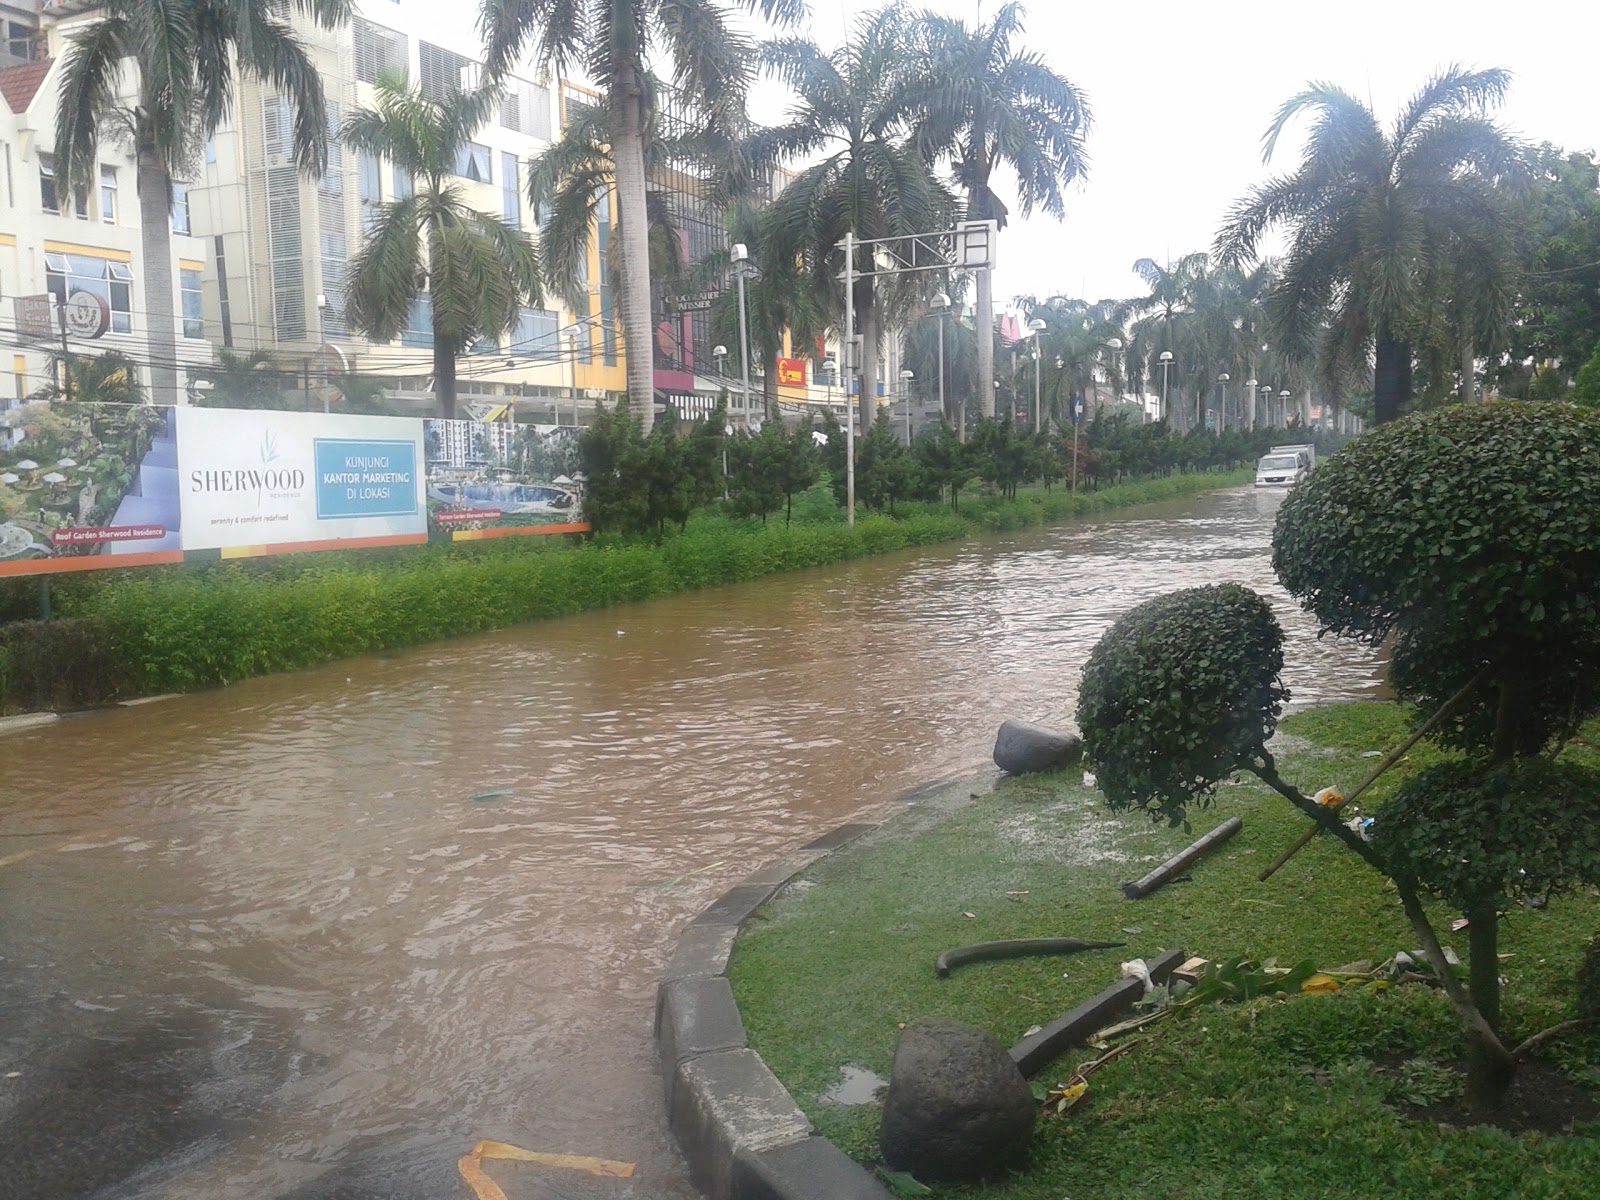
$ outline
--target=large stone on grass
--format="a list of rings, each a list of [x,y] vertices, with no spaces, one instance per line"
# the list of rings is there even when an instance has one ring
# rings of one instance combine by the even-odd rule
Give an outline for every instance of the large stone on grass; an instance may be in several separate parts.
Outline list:
[[[897,1049],[880,1129],[880,1150],[884,1163],[926,1182],[962,1182],[999,1174],[1026,1153],[1034,1132],[1037,1108],[1031,1089],[1006,1050],[988,1032],[955,1020],[941,1018],[916,1023],[903,1032]]]
[[[1075,734],[1059,732],[1026,722],[1009,719],[1000,726],[993,754],[996,765],[1009,774],[1018,775],[1057,769],[1077,762],[1082,754],[1082,740]]]

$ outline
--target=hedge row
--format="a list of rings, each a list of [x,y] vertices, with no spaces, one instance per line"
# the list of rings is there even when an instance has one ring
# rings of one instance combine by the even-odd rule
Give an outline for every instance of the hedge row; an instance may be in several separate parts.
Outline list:
[[[581,547],[500,542],[489,546],[401,551],[386,559],[309,556],[279,564],[243,563],[131,573],[73,598],[68,619],[0,625],[0,710],[81,707],[130,695],[193,689],[388,649],[963,537],[989,530],[1015,529],[1115,506],[1142,503],[1240,481],[1238,474],[1182,476],[1134,483],[1076,497],[1057,492],[973,503],[958,513],[933,505],[894,517],[868,516],[851,528],[841,522],[783,525],[706,519],[656,543],[603,537]]]

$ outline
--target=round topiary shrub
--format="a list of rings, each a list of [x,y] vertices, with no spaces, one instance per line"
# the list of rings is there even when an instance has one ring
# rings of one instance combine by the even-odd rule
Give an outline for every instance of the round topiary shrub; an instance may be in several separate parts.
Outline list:
[[[1541,756],[1510,759],[1486,769],[1481,762],[1459,761],[1431,769],[1408,781],[1374,816],[1373,841],[1391,876],[1414,879],[1464,912],[1488,903],[1498,908],[1522,896],[1545,896],[1575,886],[1600,882],[1600,775],[1591,769]]]
[[[1600,706],[1600,413],[1566,404],[1496,403],[1454,406],[1383,426],[1342,450],[1288,496],[1277,517],[1273,562],[1280,580],[1329,631],[1377,643],[1397,633],[1391,681],[1401,696],[1434,707],[1486,667],[1493,679],[1446,724],[1440,740],[1485,749],[1501,728],[1500,753],[1529,752],[1570,729]]]
[[[1141,604],[1117,620],[1093,650],[1084,671],[1077,714],[1087,761],[1096,768],[1100,788],[1115,809],[1141,808],[1178,825],[1191,802],[1208,803],[1215,785],[1238,769],[1261,759],[1289,693],[1281,684],[1283,634],[1266,600],[1245,586],[1226,584],[1178,591]]]

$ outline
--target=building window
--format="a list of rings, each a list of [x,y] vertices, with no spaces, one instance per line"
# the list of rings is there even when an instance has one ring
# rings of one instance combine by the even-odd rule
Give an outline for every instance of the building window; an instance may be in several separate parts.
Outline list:
[[[381,162],[376,156],[363,152],[358,157],[358,194],[360,211],[361,231],[364,237],[370,237],[378,225],[381,215]]]
[[[41,207],[46,213],[60,213],[59,197],[55,172],[55,159],[52,154],[39,153],[39,162]]]
[[[488,147],[478,143],[466,142],[458,149],[455,165],[455,174],[463,178],[483,183],[491,183],[491,155]]]
[[[71,294],[80,291],[89,292],[106,300],[110,309],[110,332],[131,333],[131,287],[134,277],[128,264],[87,255],[47,252],[45,256],[47,271],[47,288],[58,305],[64,305]]]
[[[613,321],[613,298],[609,280],[611,275],[608,266],[612,228],[611,207],[611,188],[604,184],[596,193],[597,242],[601,283],[600,292],[600,305],[602,348],[605,366],[617,366],[617,339]]]
[[[414,183],[412,175],[397,165],[393,172],[393,198],[398,201],[411,197],[414,192]]]
[[[204,147],[204,160],[206,164],[214,165],[217,161],[217,154],[215,137],[206,140]]]
[[[115,224],[117,217],[117,178],[115,169],[101,165],[100,171],[100,202],[101,218],[104,223]]]
[[[419,87],[423,94],[432,100],[443,101],[454,93],[471,91],[479,85],[480,65],[477,61],[423,41],[419,41]]]
[[[427,293],[417,295],[412,304],[406,328],[402,330],[400,340],[403,347],[414,349],[433,349],[434,337],[432,322],[431,298]]]
[[[204,337],[202,291],[202,273],[198,270],[185,268],[180,270],[180,290],[183,336],[196,339]]]
[[[516,153],[502,152],[502,163],[501,180],[504,221],[513,229],[521,230],[520,203],[519,163]]]
[[[176,234],[187,235],[191,234],[191,226],[188,188],[186,184],[174,182],[172,186],[173,198],[171,212],[171,231]]]
[[[510,352],[520,356],[550,359],[559,358],[559,318],[557,312],[551,310],[522,308],[509,345]]]
[[[357,81],[375,84],[381,76],[402,77],[406,74],[408,55],[408,39],[405,35],[357,17],[352,23],[354,61]]]

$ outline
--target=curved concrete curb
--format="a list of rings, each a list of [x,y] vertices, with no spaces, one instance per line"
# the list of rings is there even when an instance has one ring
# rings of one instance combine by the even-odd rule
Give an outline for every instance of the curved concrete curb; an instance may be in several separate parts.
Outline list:
[[[721,896],[686,927],[658,990],[655,1031],[665,1086],[669,1125],[689,1165],[691,1177],[710,1200],[892,1200],[891,1195],[873,1176],[816,1132],[787,1091],[749,1044],[726,974],[736,936],[746,919],[801,870],[876,828],[875,824],[845,824],[791,854],[772,861]]]

